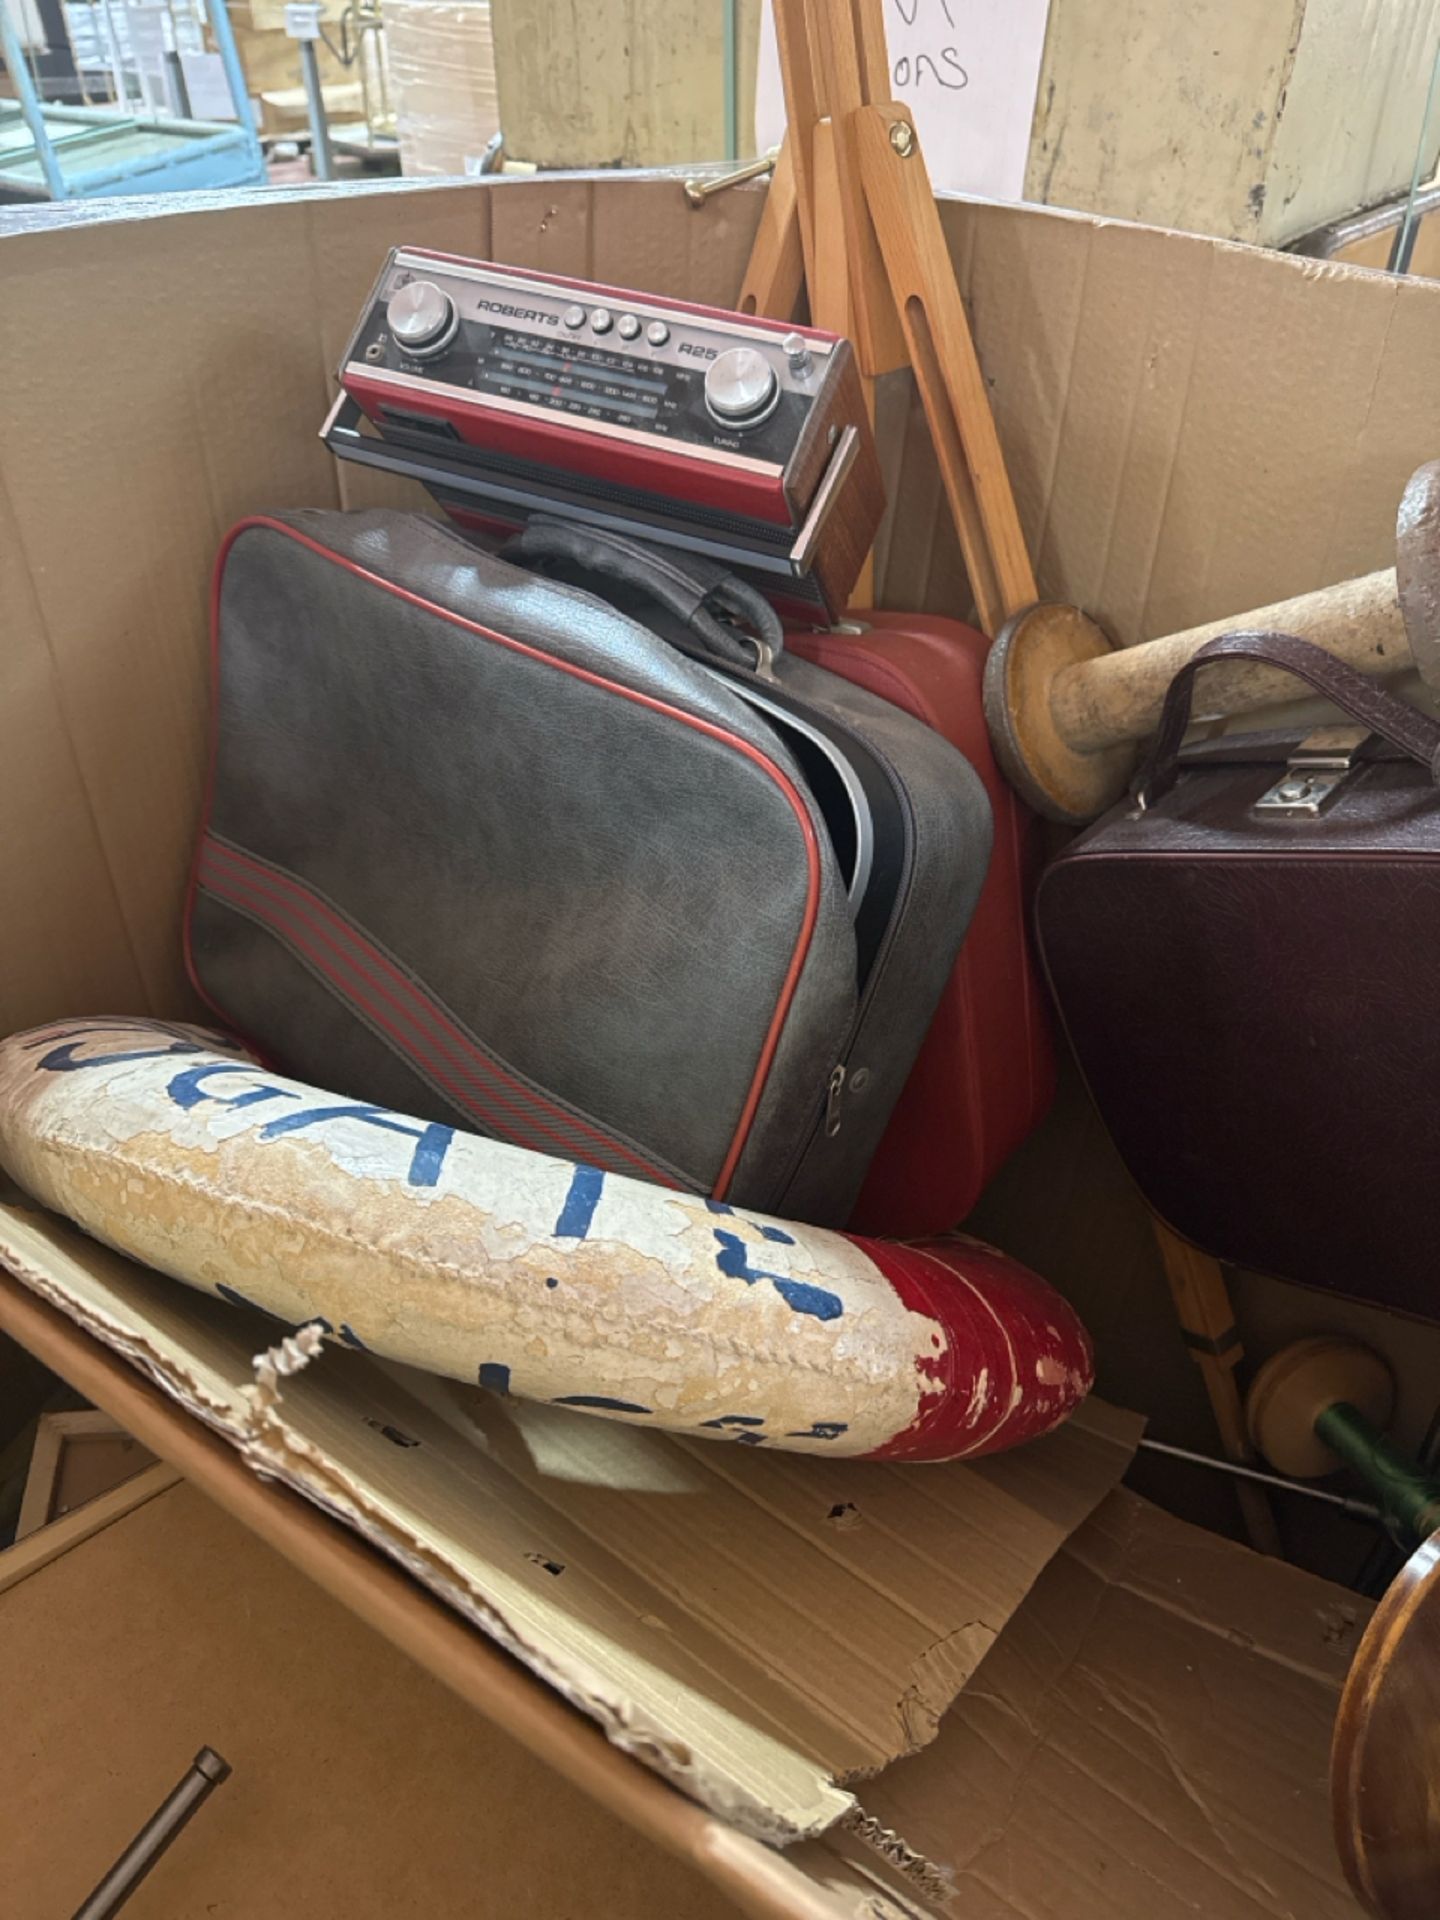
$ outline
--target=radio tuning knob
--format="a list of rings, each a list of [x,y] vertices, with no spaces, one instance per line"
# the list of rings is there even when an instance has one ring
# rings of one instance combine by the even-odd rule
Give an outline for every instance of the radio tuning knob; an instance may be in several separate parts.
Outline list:
[[[754,348],[742,347],[724,351],[708,367],[704,382],[704,395],[707,408],[715,419],[725,425],[739,428],[756,425],[770,414],[778,399],[778,381],[775,371],[766,357]]]
[[[791,371],[798,376],[803,376],[810,371],[812,358],[809,346],[802,335],[793,332],[786,335],[781,343]]]
[[[454,339],[458,326],[458,317],[452,300],[433,281],[413,280],[397,290],[388,300],[386,314],[390,332],[403,351],[415,357],[426,357],[442,351]]]

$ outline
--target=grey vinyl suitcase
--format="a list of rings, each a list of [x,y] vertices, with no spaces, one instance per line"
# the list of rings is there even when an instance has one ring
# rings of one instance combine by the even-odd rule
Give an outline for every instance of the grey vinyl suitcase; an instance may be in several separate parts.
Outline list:
[[[774,647],[780,627],[722,576],[695,581],[663,559],[653,611],[632,567],[612,599],[535,573],[545,563],[604,584],[607,561],[534,550],[519,567],[419,514],[312,511],[244,521],[228,538],[215,574],[213,759],[186,920],[189,969],[203,999],[279,1068],[347,1096],[714,1199],[824,1224],[843,1224],[952,966],[987,867],[989,803],[967,761],[939,735],[876,697]]]

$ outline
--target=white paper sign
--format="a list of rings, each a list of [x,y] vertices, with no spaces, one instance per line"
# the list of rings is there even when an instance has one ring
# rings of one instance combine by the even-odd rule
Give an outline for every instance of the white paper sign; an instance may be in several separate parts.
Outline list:
[[[221,56],[217,53],[201,52],[195,53],[185,52],[180,56],[193,118],[204,121],[237,121],[238,114]]]
[[[914,119],[934,187],[1007,201],[1021,199],[1050,0],[883,0],[891,73],[891,98],[909,107]],[[779,143],[786,117],[770,0],[764,2],[756,104],[756,146],[762,152]]]
[[[325,7],[317,0],[293,0],[284,8],[284,30],[289,37],[298,41],[315,41],[321,38],[320,16]]]

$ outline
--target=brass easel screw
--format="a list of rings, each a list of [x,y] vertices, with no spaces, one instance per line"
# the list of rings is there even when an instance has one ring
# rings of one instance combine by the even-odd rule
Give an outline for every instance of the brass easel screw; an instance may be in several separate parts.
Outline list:
[[[914,129],[908,122],[901,120],[891,124],[889,134],[890,144],[899,156],[903,158],[908,157],[914,152],[916,143]]]

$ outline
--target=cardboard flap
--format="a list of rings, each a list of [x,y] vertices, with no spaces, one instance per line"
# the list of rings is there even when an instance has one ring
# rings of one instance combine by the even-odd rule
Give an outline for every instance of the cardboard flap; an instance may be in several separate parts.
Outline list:
[[[1358,1920],[1360,1909],[1345,1887],[1330,1838],[1326,1781],[1331,1728],[1344,1678],[1370,1609],[1356,1594],[1183,1523],[1121,1488],[1111,1494],[1046,1569],[929,1748],[889,1771],[866,1795],[876,1817],[896,1824],[950,1881],[954,1910],[969,1920],[1155,1920],[1159,1915],[1203,1914],[1206,1920]],[[833,1859],[825,1877],[849,1884],[861,1870]]]
[[[0,1207],[0,1259],[30,1287],[139,1366],[184,1406],[235,1442],[253,1467],[291,1485],[371,1540],[603,1726],[608,1736],[744,1831],[780,1844],[861,1817],[845,1787],[925,1744],[1050,1557],[1120,1478],[1141,1423],[1094,1402],[1046,1441],[969,1466],[900,1466],[791,1458],[718,1442],[707,1445],[520,1402],[375,1362],[308,1329],[277,1342],[277,1324],[177,1286],[103,1249],[51,1215]]]

